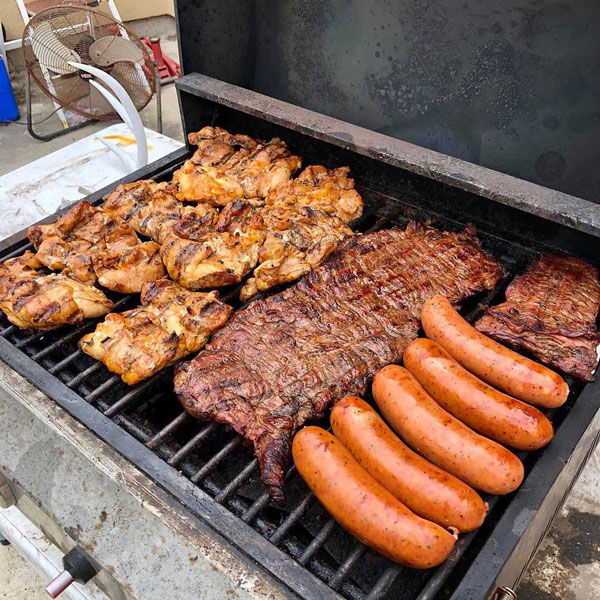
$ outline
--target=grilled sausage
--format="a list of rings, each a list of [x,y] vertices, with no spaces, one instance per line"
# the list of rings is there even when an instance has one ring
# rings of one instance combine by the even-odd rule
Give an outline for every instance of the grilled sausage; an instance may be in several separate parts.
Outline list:
[[[292,447],[294,462],[300,474],[313,492],[338,523],[365,544],[391,559],[404,565],[417,568],[428,568],[438,565],[446,559],[454,547],[456,537],[438,525],[417,516],[375,480],[362,468],[338,439],[320,427],[306,427],[296,435]]]
[[[566,401],[569,391],[567,383],[555,372],[511,350],[482,334],[463,319],[444,296],[436,295],[426,301],[422,311],[422,324],[427,337],[438,342],[460,363],[467,369],[488,383],[510,395],[535,405],[549,408],[560,406]]]
[[[367,403],[358,397],[347,397],[336,404],[331,413],[331,424],[335,435],[368,473],[417,515],[446,527],[453,527],[461,531],[471,531],[480,526],[486,515],[486,505],[476,492],[466,484],[427,461],[406,446]]]
[[[524,471],[521,461],[504,447],[476,433],[439,406],[423,389],[413,376],[404,367],[389,365],[378,372],[373,381],[373,395],[380,409],[392,427],[413,449],[438,466],[475,488],[493,494],[506,494],[516,489],[523,479]]]
[[[498,391],[468,372],[437,343],[428,339],[422,338],[414,341],[406,348],[403,358],[405,366],[431,397],[447,411],[480,434],[512,447],[523,450],[537,449],[549,443],[553,436],[553,429],[549,420],[537,409]]]

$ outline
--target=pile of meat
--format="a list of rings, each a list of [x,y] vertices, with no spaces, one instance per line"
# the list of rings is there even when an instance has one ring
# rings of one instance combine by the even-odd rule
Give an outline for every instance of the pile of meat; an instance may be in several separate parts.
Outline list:
[[[418,335],[422,303],[434,294],[443,294],[456,304],[474,293],[493,288],[503,274],[501,267],[481,249],[474,231],[470,227],[461,233],[449,233],[411,222],[405,230],[391,229],[352,238],[342,250],[287,291],[254,302],[234,316],[213,338],[209,346],[192,361],[181,365],[175,378],[175,389],[185,409],[196,417],[226,423],[252,442],[259,460],[264,481],[274,499],[282,501],[282,486],[293,434],[308,419],[321,415],[335,401],[349,394],[361,395],[377,370],[400,359],[405,348]]]

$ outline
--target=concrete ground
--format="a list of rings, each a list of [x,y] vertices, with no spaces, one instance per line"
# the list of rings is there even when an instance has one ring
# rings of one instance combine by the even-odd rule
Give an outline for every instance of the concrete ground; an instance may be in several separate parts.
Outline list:
[[[597,600],[600,596],[600,450],[596,450],[533,561],[517,591],[519,600]],[[36,141],[29,136],[26,127],[16,124],[0,127],[0,176],[106,126],[106,123],[89,125],[77,131],[45,143]],[[0,599],[13,600],[34,600],[46,598],[41,580],[12,548],[0,547]],[[163,51],[177,61],[177,44],[172,20],[162,18],[132,24],[137,34],[161,35]],[[174,84],[163,85],[163,134],[182,140],[182,130]],[[9,56],[13,85],[22,110],[21,120],[25,120],[24,101],[24,73],[19,71],[19,59]],[[39,120],[52,109],[52,104],[37,89],[33,94],[34,120]],[[155,128],[155,100],[141,112],[144,123],[148,128]],[[57,119],[51,119],[39,128],[57,127]]]
[[[41,578],[21,556],[14,549],[9,546],[0,546],[0,600],[48,600],[48,595],[44,592],[44,587],[49,582],[43,582]]]

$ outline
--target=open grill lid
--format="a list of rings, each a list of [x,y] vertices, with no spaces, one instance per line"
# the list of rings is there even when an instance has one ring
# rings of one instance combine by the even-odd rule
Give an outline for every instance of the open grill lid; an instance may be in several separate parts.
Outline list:
[[[592,201],[598,201],[600,149],[600,129],[597,125],[600,52],[595,33],[600,29],[600,13],[591,2],[553,4],[530,0],[498,4],[494,0],[454,3],[444,1],[284,0],[204,0],[200,2],[176,1],[183,72],[205,74],[394,137]]]

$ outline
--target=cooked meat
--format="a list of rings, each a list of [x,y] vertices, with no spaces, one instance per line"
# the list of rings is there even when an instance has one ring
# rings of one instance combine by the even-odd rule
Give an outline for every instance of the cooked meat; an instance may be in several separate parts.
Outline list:
[[[203,218],[216,219],[218,215],[217,211],[209,205],[201,204],[195,207],[186,206],[175,198],[168,188],[169,184],[165,182],[157,183],[151,180],[141,180],[128,184],[118,186],[115,191],[106,197],[102,209],[125,220],[137,233],[150,238],[161,244],[179,221],[183,218],[197,221]]]
[[[132,227],[120,217],[83,201],[58,219],[54,224],[29,227],[28,235],[37,251],[36,257],[40,263],[54,270],[62,270],[64,275],[91,286],[99,282],[110,290],[123,292],[139,292],[143,283],[164,277],[165,272],[159,255],[160,247],[154,242],[141,243]]]
[[[147,241],[120,253],[112,251],[109,247],[99,248],[93,255],[93,267],[100,284],[110,290],[122,293],[139,293],[145,283],[155,281],[165,276],[165,270],[160,255],[160,245],[152,241]]]
[[[291,212],[305,206],[336,216],[346,223],[350,222],[360,217],[363,211],[363,202],[361,197],[354,188],[354,180],[348,177],[349,168],[345,167],[329,170],[322,166],[317,165],[308,167],[295,179],[281,185],[272,191],[266,198],[266,208],[286,208]]]
[[[141,295],[141,307],[119,314],[111,313],[97,326],[95,331],[80,339],[80,346],[83,351],[105,364],[110,370],[119,374],[125,383],[132,385],[204,346],[211,333],[225,324],[232,309],[218,300],[218,292],[203,293],[187,291],[171,281],[165,279],[144,284]]]
[[[264,225],[258,210],[248,202],[238,201],[225,206],[214,225],[210,220],[183,220],[165,240],[161,250],[162,259],[169,275],[182,286],[193,290],[224,286],[240,282],[257,264],[259,251],[265,238]]]
[[[179,367],[175,379],[175,389],[185,409],[195,417],[226,423],[252,442],[260,464],[263,480],[274,500],[281,501],[284,473],[294,432],[308,419],[322,414],[330,404],[347,395],[362,395],[375,372],[385,365],[399,361],[406,345],[418,336],[420,312],[425,299],[440,292],[456,303],[477,292],[493,288],[502,275],[502,268],[480,249],[474,230],[470,227],[461,233],[446,233],[425,225],[410,223],[405,230],[394,229],[352,237],[343,248],[306,276],[296,285],[279,294],[255,301],[234,316],[197,357]]]
[[[190,134],[189,141],[198,145],[198,151],[173,175],[173,187],[178,200],[205,202],[218,206],[224,206],[231,202],[245,198],[263,198],[277,186],[289,180],[301,165],[300,157],[290,154],[284,142],[276,138],[267,143],[241,135],[232,135],[219,128],[205,127],[200,132]]]
[[[506,289],[506,301],[500,305],[491,307],[476,324],[477,330],[503,343],[529,351],[543,362],[586,381],[592,381],[594,371],[598,364],[597,348],[600,343],[600,333],[595,325],[600,305],[600,285],[597,268],[573,257],[545,254],[524,274],[516,278]]]
[[[81,283],[63,275],[53,274],[49,275],[41,274],[36,269],[40,265],[33,253],[27,251],[23,256],[5,261],[0,266],[0,309],[4,312],[11,323],[23,329],[51,330],[65,324],[77,324],[88,318],[99,317],[109,312],[114,304],[98,289]]]
[[[308,206],[302,206],[290,214],[287,207],[278,207],[265,212],[265,225],[268,233],[258,255],[259,266],[254,270],[253,277],[246,282],[240,293],[240,300],[246,301],[257,293],[283,283],[294,281],[320,264],[352,234],[352,230],[337,217],[313,209]]]

